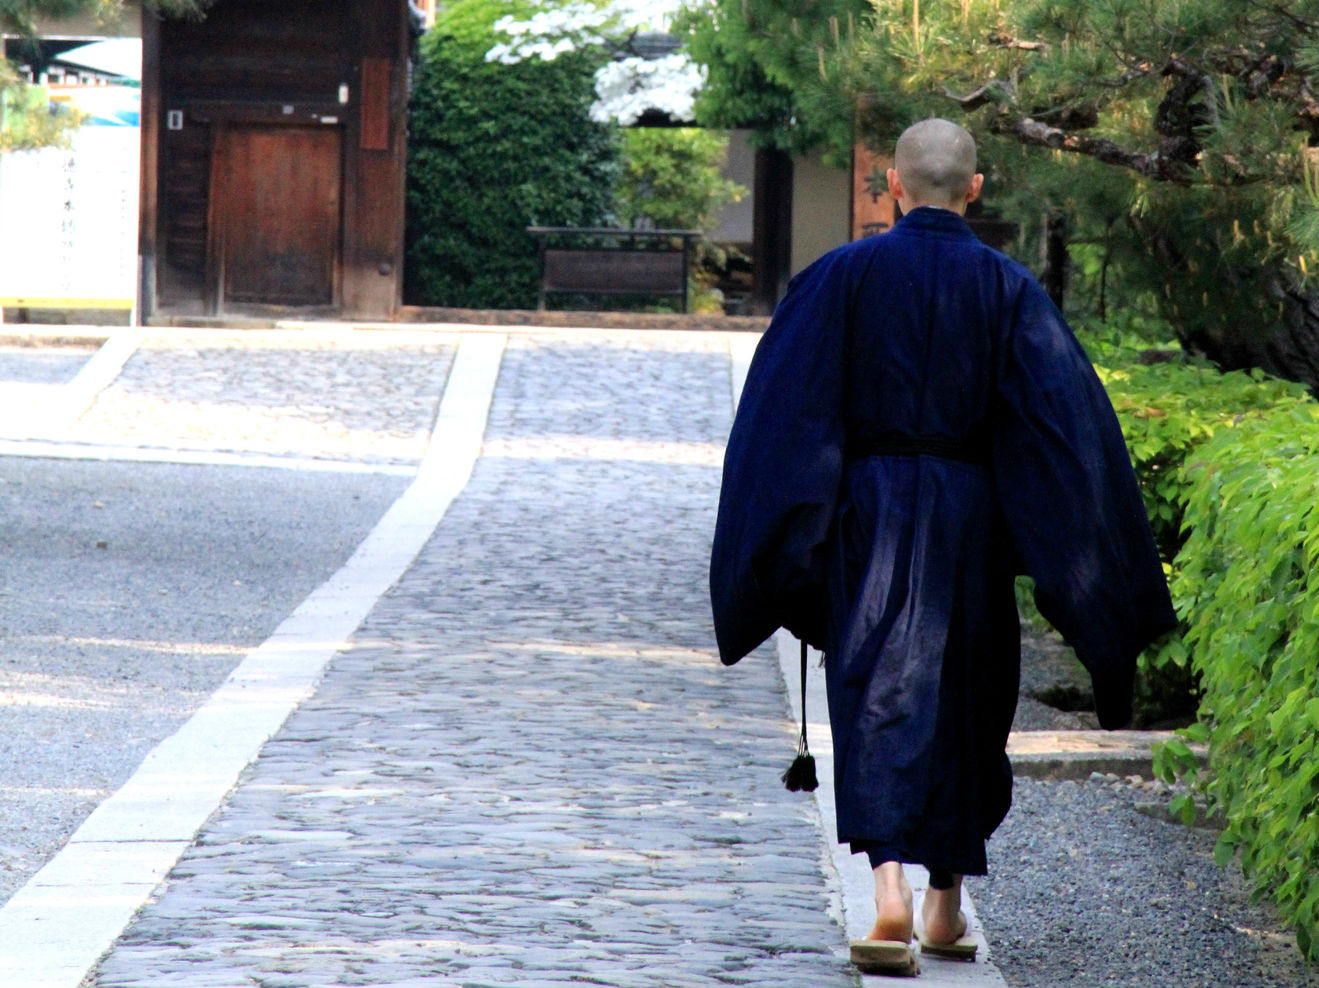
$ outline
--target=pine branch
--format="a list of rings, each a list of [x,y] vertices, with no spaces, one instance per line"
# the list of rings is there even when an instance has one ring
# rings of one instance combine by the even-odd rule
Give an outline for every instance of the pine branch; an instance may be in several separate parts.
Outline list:
[[[1013,95],[1010,85],[1002,80],[994,80],[965,95],[958,95],[945,85],[941,87],[944,94],[947,98],[959,104],[964,111],[971,112],[987,104],[997,102],[994,93],[1002,94],[1010,100]]]
[[[1295,28],[1308,32],[1319,30],[1319,20],[1304,17],[1294,12],[1282,3],[1267,3],[1256,0],[1245,0],[1249,5],[1257,10],[1272,14],[1288,22]]]
[[[1046,42],[1038,41],[1030,41],[1016,38],[1006,34],[998,33],[991,33],[988,39],[990,43],[1000,48],[1033,51],[1049,50],[1049,46]]]
[[[1124,168],[1151,179],[1174,182],[1178,184],[1191,184],[1194,179],[1194,162],[1187,160],[1173,148],[1152,152],[1144,152],[1122,147],[1112,140],[1073,133],[1029,117],[1000,116],[992,121],[990,128],[993,133],[1012,138],[1024,144],[1071,152],[1094,158],[1104,163]]]

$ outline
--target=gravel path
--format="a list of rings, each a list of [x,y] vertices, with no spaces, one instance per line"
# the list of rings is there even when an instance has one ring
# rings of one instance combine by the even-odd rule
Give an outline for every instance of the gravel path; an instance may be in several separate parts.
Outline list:
[[[1009,984],[1023,988],[1095,988],[1102,985],[1129,988],[1308,988],[1319,985],[1319,969],[1303,962],[1290,935],[1267,905],[1252,901],[1235,868],[1220,869],[1213,863],[1214,830],[1191,828],[1149,815],[1165,805],[1167,796],[1124,781],[1044,782],[1017,780],[1013,809],[989,845],[989,877],[967,881],[999,967]]]
[[[94,351],[91,347],[47,346],[21,346],[0,344],[0,382],[12,382],[24,384],[63,384],[71,381]]]

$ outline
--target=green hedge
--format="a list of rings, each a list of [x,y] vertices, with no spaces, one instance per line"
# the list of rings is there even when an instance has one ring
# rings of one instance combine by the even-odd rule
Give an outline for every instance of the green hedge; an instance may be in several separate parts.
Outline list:
[[[1143,673],[1154,678],[1184,667],[1194,675],[1199,693],[1198,723],[1156,753],[1156,769],[1165,780],[1191,780],[1226,824],[1215,853],[1221,865],[1239,854],[1243,871],[1295,929],[1299,948],[1311,959],[1319,960],[1319,407],[1299,385],[1244,372],[1224,373],[1184,357],[1146,365],[1135,344],[1089,337],[1085,341],[1118,412],[1165,561],[1182,629],[1142,657]],[[1178,797],[1174,806],[1189,823],[1195,814],[1190,794]],[[1203,763],[1186,742],[1208,744]]]
[[[1172,349],[1152,350],[1130,340],[1106,341],[1083,333],[1084,341],[1116,410],[1136,472],[1159,550],[1175,589],[1182,565],[1180,556],[1186,537],[1185,511],[1195,479],[1184,470],[1209,440],[1249,415],[1307,401],[1304,387],[1255,372],[1221,372],[1206,362],[1192,359]],[[1142,667],[1147,676],[1146,687],[1160,693],[1160,687],[1147,679],[1161,675],[1182,681],[1172,669],[1188,669],[1189,654],[1183,638],[1173,635],[1142,656]],[[1147,363],[1151,354],[1169,358]]]
[[[511,65],[485,62],[485,53],[495,42],[493,20],[522,7],[497,0],[462,0],[446,7],[435,27],[421,40],[421,61],[415,77],[410,120],[407,202],[407,255],[405,294],[411,304],[482,308],[532,308],[537,300],[538,264],[535,240],[524,231],[528,225],[595,226],[608,221],[618,169],[617,137],[613,128],[591,122],[586,115],[594,98],[595,55],[568,52],[550,62],[531,60]]]
[[[1164,777],[1199,778],[1201,790],[1226,823],[1215,854],[1222,864],[1239,852],[1243,870],[1259,890],[1269,895],[1296,930],[1299,947],[1310,958],[1319,961],[1319,507],[1319,404],[1286,400],[1268,411],[1250,415],[1217,433],[1182,470],[1191,487],[1185,510],[1189,535],[1179,557],[1174,600],[1189,629],[1184,636],[1203,689],[1199,721],[1188,738],[1208,743],[1207,773],[1181,742],[1165,747],[1160,765]]]

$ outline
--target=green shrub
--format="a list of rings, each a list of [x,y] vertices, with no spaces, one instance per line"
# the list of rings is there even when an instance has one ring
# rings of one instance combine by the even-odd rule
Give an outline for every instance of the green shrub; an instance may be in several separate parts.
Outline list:
[[[1172,346],[1152,351],[1144,342],[1127,337],[1115,339],[1082,332],[1082,336],[1117,413],[1130,452],[1158,547],[1172,582],[1176,582],[1180,565],[1178,558],[1185,540],[1185,511],[1193,480],[1182,469],[1205,442],[1251,413],[1305,400],[1305,387],[1255,372],[1221,372],[1209,363],[1186,356]],[[1142,656],[1142,666],[1151,700],[1169,701],[1177,691],[1192,684],[1181,671],[1190,668],[1188,651],[1181,636],[1171,634]],[[1166,683],[1151,681],[1162,675],[1172,680]]]
[[[1195,780],[1226,824],[1215,854],[1223,865],[1239,851],[1243,870],[1295,927],[1299,947],[1311,960],[1319,957],[1319,723],[1319,405],[1289,396],[1268,410],[1240,416],[1204,443],[1182,469],[1182,482],[1189,490],[1184,512],[1189,535],[1179,555],[1173,589],[1177,609],[1187,624],[1186,641],[1201,679],[1200,723],[1187,733],[1189,741],[1208,741],[1208,772],[1200,773],[1198,760],[1181,741],[1168,744],[1158,754],[1158,770],[1169,782],[1178,775]]]
[[[723,176],[722,170],[727,158],[728,138],[725,133],[694,128],[629,128],[622,132],[621,176],[616,191],[616,215],[621,226],[629,227],[646,220],[656,228],[708,230],[715,224],[719,210],[731,202],[738,202],[748,190]],[[713,286],[719,270],[729,262],[725,249],[703,238],[694,245],[689,300],[692,311],[722,311],[722,297]]]
[[[1117,411],[1165,563],[1182,630],[1142,656],[1142,690],[1157,692],[1191,676],[1199,696],[1197,723],[1156,753],[1157,771],[1169,782],[1179,777],[1194,782],[1226,824],[1215,854],[1222,865],[1239,852],[1244,873],[1269,894],[1297,932],[1298,945],[1311,959],[1319,959],[1319,703],[1319,408],[1300,385],[1246,372],[1222,373],[1205,363],[1174,354],[1165,362],[1143,363],[1138,341],[1092,336],[1085,340]],[[1182,795],[1174,806],[1189,823],[1195,811],[1190,795]],[[1207,766],[1194,755],[1186,741],[1208,743]]]
[[[532,5],[486,0],[461,0],[446,7],[435,27],[421,40],[421,61],[415,78],[409,135],[406,293],[409,303],[455,307],[531,308],[537,299],[538,264],[535,240],[524,231],[528,225],[593,226],[608,220],[617,170],[617,138],[613,128],[589,121],[588,110],[595,97],[593,75],[598,54],[571,51],[549,62],[533,59],[510,65],[485,61],[485,53],[496,42],[492,24],[501,15],[525,13]]]
[[[1198,697],[1197,722],[1178,740],[1156,747],[1155,770],[1166,781],[1190,781],[1226,824],[1215,852],[1221,866],[1239,853],[1244,872],[1296,930],[1298,946],[1310,959],[1319,960],[1319,610],[1319,408],[1302,386],[1254,372],[1225,373],[1169,348],[1150,352],[1148,326],[1137,334],[1090,328],[1079,333],[1115,406],[1169,575],[1172,596],[1183,627],[1143,655],[1138,689],[1152,691],[1193,680]],[[1188,824],[1197,816],[1192,795],[1185,791],[1172,804]],[[1206,763],[1190,749],[1193,743],[1207,744]]]
[[[1131,455],[1162,556],[1171,563],[1184,543],[1183,516],[1192,481],[1180,469],[1191,454],[1223,428],[1231,427],[1241,416],[1305,397],[1305,387],[1255,372],[1221,372],[1208,363],[1184,357],[1145,365],[1127,355],[1100,357],[1095,365],[1117,412]]]
[[[1078,332],[1114,405],[1130,453],[1157,544],[1175,594],[1183,561],[1181,554],[1186,538],[1186,507],[1195,479],[1183,469],[1198,458],[1205,443],[1251,414],[1306,401],[1304,387],[1255,372],[1223,373],[1207,362],[1190,357],[1173,344],[1154,347],[1149,341],[1159,338],[1157,327],[1143,325],[1134,327],[1085,326]],[[1187,642],[1183,632],[1166,635],[1140,656],[1135,702],[1136,726],[1184,722],[1195,716],[1199,701],[1200,666]],[[1029,600],[1029,584],[1018,587],[1019,606],[1028,622],[1041,623]]]
[[[622,172],[617,190],[617,215],[622,226],[630,226],[644,218],[660,228],[708,228],[714,224],[719,210],[729,203],[738,201],[748,192],[745,188],[724,177],[722,170],[727,158],[728,139],[725,133],[694,128],[631,128],[622,133]]]

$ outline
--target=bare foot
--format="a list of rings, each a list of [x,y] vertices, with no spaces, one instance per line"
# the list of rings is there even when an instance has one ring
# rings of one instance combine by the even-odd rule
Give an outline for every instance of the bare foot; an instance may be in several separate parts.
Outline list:
[[[945,890],[926,889],[922,905],[922,916],[925,939],[934,944],[950,944],[965,936],[967,929],[967,919],[960,907],[962,876],[954,876],[955,880],[953,888]]]
[[[913,901],[911,889],[906,880],[900,862],[886,862],[875,868],[877,920],[867,939],[897,941],[905,944],[911,941],[913,933]]]

